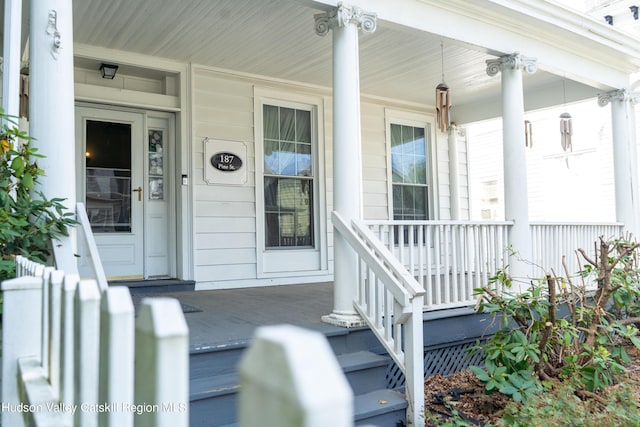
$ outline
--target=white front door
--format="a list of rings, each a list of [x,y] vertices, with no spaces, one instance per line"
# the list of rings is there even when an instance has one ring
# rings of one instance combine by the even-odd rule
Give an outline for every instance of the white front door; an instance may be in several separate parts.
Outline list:
[[[85,154],[82,161],[77,163],[83,167],[78,176],[80,185],[78,200],[84,200],[87,213],[107,278],[128,279],[144,278],[143,178],[142,157],[143,125],[143,114],[84,107],[76,107],[76,137]],[[87,262],[81,245],[79,265],[81,271]]]
[[[172,145],[173,123],[172,116],[142,112],[121,111],[94,107],[76,106],[76,141],[81,150],[78,161],[78,200],[84,201],[87,213],[105,272],[109,280],[128,280],[171,276],[175,267],[175,258],[171,259],[170,243],[174,238],[169,207],[172,201],[168,194],[170,170],[167,164],[167,154]],[[82,275],[87,275],[89,262],[82,238],[79,245],[79,268]]]

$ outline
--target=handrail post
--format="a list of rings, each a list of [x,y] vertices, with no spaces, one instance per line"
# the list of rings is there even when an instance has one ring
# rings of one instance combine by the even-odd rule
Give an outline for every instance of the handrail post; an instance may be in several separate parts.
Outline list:
[[[407,414],[407,418],[408,426],[415,427],[425,427],[424,400],[424,351],[423,322],[422,309],[424,302],[424,296],[418,295],[411,301],[411,310],[412,314],[405,326],[405,342],[406,386],[407,399],[408,403]]]

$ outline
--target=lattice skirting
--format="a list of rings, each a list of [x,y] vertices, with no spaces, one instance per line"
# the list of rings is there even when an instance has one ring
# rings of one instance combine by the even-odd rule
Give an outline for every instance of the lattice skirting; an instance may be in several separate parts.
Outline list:
[[[468,341],[425,348],[424,357],[424,370],[425,378],[440,374],[446,377],[454,373],[467,368],[473,365],[482,365],[483,354],[479,353],[471,353],[466,350],[476,344],[475,340]],[[387,369],[387,387],[391,389],[396,389],[403,388],[405,384],[404,374],[399,369],[395,362],[391,362]]]

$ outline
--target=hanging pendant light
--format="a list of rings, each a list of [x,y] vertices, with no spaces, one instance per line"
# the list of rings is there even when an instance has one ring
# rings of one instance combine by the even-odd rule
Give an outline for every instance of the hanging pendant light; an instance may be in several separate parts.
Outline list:
[[[560,118],[561,145],[564,151],[572,151],[572,142],[571,138],[573,133],[572,118],[568,112],[564,112],[559,116]],[[566,95],[565,82],[563,79],[563,88],[564,102],[566,106]]]
[[[444,80],[444,59],[443,44],[441,41],[441,53],[442,75],[442,82],[438,84],[435,90],[436,100],[437,124],[441,132],[445,132],[450,126],[450,118],[449,111],[451,107],[450,89]]]

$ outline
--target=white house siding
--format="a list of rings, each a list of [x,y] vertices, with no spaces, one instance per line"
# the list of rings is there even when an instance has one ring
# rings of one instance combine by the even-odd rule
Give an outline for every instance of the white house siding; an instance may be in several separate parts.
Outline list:
[[[218,282],[232,282],[256,278],[255,173],[253,115],[253,87],[251,82],[193,66],[192,83],[192,143],[193,161],[192,183],[194,187],[195,249],[195,277],[199,287],[214,288]],[[242,185],[208,185],[204,178],[204,139],[208,138],[245,142],[247,149],[247,158],[243,159],[247,172],[247,182]]]
[[[362,135],[363,169],[363,195],[364,219],[389,219],[389,214],[387,168],[387,157],[385,121],[384,117],[385,113],[383,105],[363,102],[361,109]]]
[[[273,81],[251,76],[239,76],[200,66],[192,66],[192,73],[192,184],[194,188],[195,274],[198,289],[215,289],[310,282],[331,280],[333,261],[332,247],[333,243],[332,229],[329,218],[332,207],[333,169],[332,118],[330,88],[315,88]],[[319,141],[319,147],[324,147],[324,171],[325,181],[322,186],[326,191],[327,251],[328,271],[315,275],[292,274],[288,276],[272,277],[258,274],[257,245],[256,211],[254,121],[254,91],[258,88],[273,89],[285,94],[309,95],[322,100],[324,123],[319,124],[323,130],[324,141]],[[389,219],[389,204],[385,112],[391,103],[376,99],[368,99],[364,95],[362,105],[363,203],[365,219]],[[247,182],[241,185],[224,185],[210,184],[205,181],[204,146],[205,138],[245,142],[248,155],[243,164],[248,168]],[[438,135],[437,141],[433,141],[434,165],[438,170],[433,173],[439,218],[449,218],[449,171],[446,135]],[[466,148],[461,141],[460,150],[461,191],[466,199],[467,168]],[[427,118],[424,112],[413,111]],[[394,108],[402,103],[393,102]],[[464,210],[469,203],[463,202]]]

